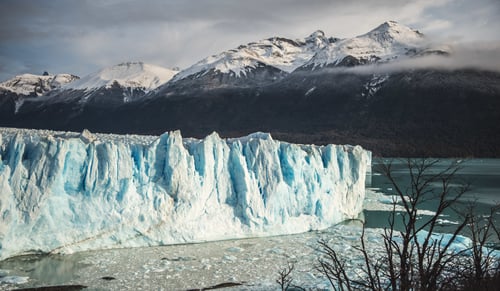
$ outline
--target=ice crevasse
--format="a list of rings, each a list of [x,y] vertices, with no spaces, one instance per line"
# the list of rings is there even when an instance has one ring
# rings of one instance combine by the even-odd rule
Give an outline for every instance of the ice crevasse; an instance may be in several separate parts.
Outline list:
[[[0,259],[28,253],[68,253],[76,251],[107,248],[160,245],[269,235],[290,234],[326,228],[343,220],[357,217],[361,210],[365,191],[365,173],[371,161],[371,153],[358,146],[328,145],[322,146],[293,144],[274,140],[269,134],[259,133],[236,139],[221,139],[215,132],[203,139],[183,139],[179,130],[155,137],[125,136],[84,133],[70,133],[3,128],[0,132]]]

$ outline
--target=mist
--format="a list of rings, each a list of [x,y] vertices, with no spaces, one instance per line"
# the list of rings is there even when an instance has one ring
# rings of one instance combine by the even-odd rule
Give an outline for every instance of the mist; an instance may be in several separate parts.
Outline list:
[[[500,42],[491,42],[493,43],[473,44],[458,44],[448,47],[449,54],[432,54],[391,61],[387,63],[381,63],[351,67],[330,68],[328,73],[349,73],[362,74],[391,73],[412,70],[422,70],[426,69],[445,70],[457,70],[472,69],[496,72],[500,72]],[[320,73],[324,73],[323,69]]]

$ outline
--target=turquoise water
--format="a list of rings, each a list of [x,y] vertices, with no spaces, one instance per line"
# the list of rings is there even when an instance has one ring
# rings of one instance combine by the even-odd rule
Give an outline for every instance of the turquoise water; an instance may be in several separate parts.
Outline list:
[[[446,159],[440,161],[437,165],[433,166],[429,173],[435,173],[443,170],[451,164],[456,165],[458,168],[453,180],[456,185],[466,183],[470,183],[470,189],[466,193],[463,198],[468,201],[476,199],[478,203],[489,204],[500,204],[500,159],[484,159],[456,160]],[[371,187],[383,189],[384,193],[394,194],[396,192],[386,189],[392,187],[385,177],[376,171],[378,165],[392,161],[394,175],[398,177],[398,182],[405,186],[408,182],[409,171],[405,159],[374,159],[373,166],[374,171],[372,177],[372,182]]]
[[[461,221],[460,212],[472,203],[474,204],[474,212],[477,217],[485,217],[489,215],[492,207],[496,205],[500,205],[500,159],[488,159],[454,160],[446,159],[441,161],[430,169],[429,174],[431,175],[444,170],[451,165],[459,167],[451,180],[451,195],[463,185],[469,185],[467,190],[457,202],[454,206],[446,210],[442,219],[451,223],[443,223],[441,227],[438,231],[445,232],[452,231],[457,223]],[[406,190],[410,184],[410,172],[405,159],[374,159],[371,180],[367,187],[377,192],[387,195],[397,195],[394,185],[383,175],[377,169],[380,164],[392,161],[392,172],[400,189]],[[382,211],[365,211],[366,226],[373,228],[382,227],[387,227],[388,212]],[[437,199],[432,199],[421,204],[418,208],[423,210],[436,211]],[[433,183],[433,189],[438,193],[442,188],[442,183]],[[500,210],[496,210],[493,214],[497,222],[500,221]]]

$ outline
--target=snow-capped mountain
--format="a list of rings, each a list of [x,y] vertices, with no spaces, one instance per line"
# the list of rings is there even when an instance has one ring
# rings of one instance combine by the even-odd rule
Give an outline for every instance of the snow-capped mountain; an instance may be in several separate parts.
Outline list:
[[[387,21],[366,34],[351,38],[342,39],[331,37],[326,37],[324,33],[318,30],[306,38],[294,40],[279,37],[275,37],[247,44],[206,58],[178,73],[171,81],[173,83],[189,77],[191,79],[198,79],[211,73],[216,75],[225,74],[234,77],[253,77],[250,73],[263,68],[271,68],[281,75],[285,75],[299,69],[315,69],[327,66],[352,66],[378,62],[386,62],[433,53],[449,54],[447,46],[430,46],[422,33],[394,21]]]
[[[390,20],[361,35],[344,39],[327,37],[320,30],[305,38],[296,40],[276,37],[246,44],[207,58],[177,73],[141,63],[126,63],[99,71],[43,96],[20,101],[13,93],[0,99],[0,125],[6,126],[80,131],[85,128],[98,132],[156,134],[169,130],[179,129],[191,136],[203,136],[215,130],[227,136],[245,134],[256,131],[270,131],[290,141],[302,143],[339,143],[360,144],[380,154],[391,156],[427,155],[440,156],[500,156],[500,113],[495,108],[500,108],[500,73],[477,69],[447,70],[436,67],[412,67],[413,61],[393,66],[388,70],[378,64],[396,64],[407,59],[416,59],[429,55],[453,55],[453,50],[443,44],[436,45],[420,32]],[[360,66],[371,65],[365,70],[347,70],[342,67]]]
[[[374,63],[381,63],[393,61],[439,51],[444,54],[448,53],[445,47],[435,48],[429,45],[423,34],[418,31],[393,21],[388,21],[367,33],[353,38],[342,39],[329,45],[319,52],[306,63],[303,67],[314,69],[329,66],[353,66]]]
[[[44,102],[48,106],[54,106],[54,104],[77,104],[71,105],[74,111],[82,111],[85,104],[90,104],[100,106],[116,106],[130,101],[139,99],[162,84],[170,80],[178,71],[168,69],[161,67],[140,62],[128,62],[102,69],[97,72],[87,75],[76,81],[63,86],[58,90],[53,91],[42,98],[35,100],[27,100],[21,105],[27,108],[40,106],[40,102]]]
[[[11,92],[15,94],[27,96],[41,96],[53,90],[58,89],[65,85],[75,81],[79,79],[79,77],[71,74],[43,75],[26,74],[22,74],[1,83],[0,84],[0,89]]]
[[[79,79],[79,77],[71,74],[62,74],[52,75],[45,73],[44,75],[24,74],[16,76],[13,78],[0,83],[0,113],[9,115],[17,113],[22,105],[23,105],[26,99],[31,99],[38,98],[59,89],[65,85],[75,81]]]
[[[279,37],[274,37],[242,45],[235,49],[229,50],[216,55],[210,56],[183,70],[172,79],[173,82],[189,77],[194,78],[198,78],[211,72],[216,73],[229,74],[236,77],[245,77],[249,73],[259,68],[270,67],[277,71],[281,71],[289,73],[307,62],[321,49],[338,40],[334,38],[327,38],[322,31],[317,31],[305,38],[295,40]]]
[[[86,76],[77,81],[67,85],[62,89],[89,90],[103,88],[109,88],[117,84],[120,86],[128,88],[141,89],[146,92],[156,88],[160,85],[170,80],[178,72],[176,71],[153,65],[147,64],[140,62],[127,62],[103,69],[95,73]]]

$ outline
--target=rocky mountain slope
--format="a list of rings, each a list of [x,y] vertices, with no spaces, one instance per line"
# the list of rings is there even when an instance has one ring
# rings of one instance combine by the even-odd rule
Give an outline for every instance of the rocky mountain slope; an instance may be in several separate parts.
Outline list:
[[[54,90],[56,90],[67,84],[79,79],[79,77],[71,74],[63,74],[51,75],[46,73],[42,75],[26,74],[18,75],[13,78],[0,83],[0,113],[16,113],[23,104],[26,98],[36,98],[45,95]]]
[[[112,87],[116,84],[122,87],[140,89],[146,92],[148,92],[165,83],[170,80],[173,76],[177,74],[177,71],[172,70],[153,65],[147,64],[140,62],[129,62],[125,63],[122,63],[115,66],[103,69],[95,73],[86,76],[77,81],[67,85],[64,89],[85,90],[99,89],[104,87],[108,88]]]
[[[4,96],[0,95],[0,101],[4,103],[0,108],[7,116],[14,116],[20,112],[34,112],[48,110],[52,107],[56,107],[60,104],[70,104],[71,109],[62,113],[62,116],[69,114],[73,116],[78,114],[88,103],[92,106],[112,107],[138,99],[170,80],[175,75],[177,71],[139,62],[129,62],[116,65],[85,76],[81,78],[75,77],[71,79],[67,74],[52,76],[37,76],[25,78],[32,75],[22,75],[24,82],[17,82],[16,78],[3,83],[9,90]],[[11,98],[14,102],[8,102]],[[43,117],[41,123],[43,124]]]
[[[382,24],[366,34],[346,39],[327,37],[320,30],[305,38],[294,40],[276,37],[250,43],[204,59],[177,73],[163,74],[164,79],[136,77],[130,79],[132,83],[140,78],[142,86],[132,87],[113,69],[103,70],[99,75],[112,75],[113,79],[85,77],[41,98],[26,101],[16,112],[0,116],[0,125],[5,126],[67,130],[81,130],[85,128],[99,132],[158,134],[167,130],[180,129],[184,135],[201,137],[215,130],[225,136],[237,136],[256,131],[270,132],[279,138],[300,143],[340,143],[361,144],[378,155],[393,156],[469,156],[500,157],[500,103],[500,73],[472,68],[448,70],[429,67],[417,69],[401,66],[387,71],[387,67],[408,60],[418,61],[430,55],[440,58],[453,57],[453,49],[447,45],[435,44],[418,31],[391,21]],[[132,63],[124,66],[131,72],[151,71],[142,65]]]
[[[68,74],[62,74],[52,75],[48,74],[41,75],[25,74],[16,76],[13,78],[6,81],[0,83],[0,90],[6,91],[20,95],[29,96],[42,96],[55,89],[58,89],[67,84],[79,79],[79,77],[74,75]]]

